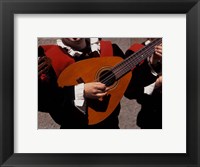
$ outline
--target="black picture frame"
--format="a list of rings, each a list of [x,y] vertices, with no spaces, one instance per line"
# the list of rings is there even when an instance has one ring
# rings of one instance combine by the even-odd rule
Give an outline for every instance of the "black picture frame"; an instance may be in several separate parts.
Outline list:
[[[1,28],[0,35],[0,81],[0,162],[1,166],[11,166],[15,167],[24,166],[67,166],[65,167],[71,166],[75,167],[80,166],[86,167],[91,166],[116,166],[147,167],[154,166],[169,167],[173,166],[182,167],[200,167],[200,124],[199,103],[198,105],[200,91],[198,84],[200,81],[198,65],[200,65],[200,60],[198,57],[200,52],[198,47],[199,43],[200,30],[200,5],[199,0],[106,0],[56,0],[0,0],[0,24]],[[30,154],[14,153],[14,14],[58,14],[68,13],[76,13],[80,14],[84,13],[117,14],[126,14],[130,13],[139,14],[186,14],[187,30],[186,38],[187,42],[187,74],[186,72],[187,80],[186,86],[187,100],[187,154],[101,154]]]

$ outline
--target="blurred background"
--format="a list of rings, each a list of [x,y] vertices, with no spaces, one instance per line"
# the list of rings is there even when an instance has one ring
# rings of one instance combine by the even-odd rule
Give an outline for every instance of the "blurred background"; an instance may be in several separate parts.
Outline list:
[[[119,116],[119,127],[122,129],[137,129],[141,128],[136,125],[136,121],[137,115],[140,110],[141,106],[138,104],[136,100],[130,100],[125,97],[124,96],[121,100],[121,110]],[[147,39],[145,38],[102,38],[102,40],[109,40],[113,43],[117,44],[122,50],[125,54],[126,51],[132,44],[137,43],[141,43],[145,41]],[[58,129],[61,127],[53,121],[48,113],[40,112],[39,110],[38,115],[38,129]],[[38,45],[45,45],[56,44],[56,40],[59,38],[38,38]]]

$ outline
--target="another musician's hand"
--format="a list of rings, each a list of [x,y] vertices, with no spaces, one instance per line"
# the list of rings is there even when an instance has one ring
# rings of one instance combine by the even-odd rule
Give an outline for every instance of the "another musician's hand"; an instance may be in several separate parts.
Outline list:
[[[155,64],[159,61],[161,61],[162,57],[162,45],[157,45],[159,46],[155,46],[155,51],[153,55],[151,56],[150,60],[151,64]]]
[[[43,73],[49,72],[47,71],[50,69],[51,65],[51,59],[45,56],[41,57],[38,59],[38,74],[39,76]]]
[[[162,75],[158,77],[155,83],[155,87],[158,88],[162,86]]]
[[[103,84],[99,82],[92,82],[90,83],[86,83],[84,86],[84,96],[87,98],[93,99],[97,99],[101,98],[107,94],[108,89],[105,84]]]

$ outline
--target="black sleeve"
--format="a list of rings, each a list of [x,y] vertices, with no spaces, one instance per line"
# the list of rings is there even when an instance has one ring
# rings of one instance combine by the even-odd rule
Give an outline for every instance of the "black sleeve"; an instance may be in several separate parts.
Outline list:
[[[46,75],[46,79],[44,80],[43,81],[39,75],[38,78],[38,111],[47,112],[57,112],[53,110],[55,110],[55,107],[57,111],[60,105],[61,107],[63,104],[67,102],[70,105],[72,105],[75,98],[74,95],[74,86],[67,86],[62,88],[58,86],[57,81],[57,77],[53,68],[51,67]],[[46,56],[42,47],[39,47],[38,50],[38,56]]]
[[[113,54],[114,56],[118,56],[124,58],[124,54],[122,50],[121,50],[117,44],[112,44],[113,50]]]
[[[58,108],[63,106],[61,105],[68,103],[68,105],[73,105],[74,95],[74,86],[69,86],[61,88],[55,83],[51,82],[52,83],[45,83],[44,81],[38,80],[38,110],[42,112],[56,112],[55,109],[58,110],[60,109]]]
[[[130,99],[136,99],[144,94],[144,87],[149,85],[153,83],[157,78],[157,76],[154,76],[151,72],[151,70],[148,64],[148,62],[146,59],[144,62],[139,65],[136,66],[132,72],[132,77],[128,87],[125,93],[125,96]],[[128,50],[125,54],[125,58],[126,58],[133,54],[135,52]]]
[[[42,112],[46,112],[50,114],[53,119],[57,124],[61,125],[63,120],[66,120],[62,118],[68,117],[69,113],[67,112],[72,110],[70,109],[73,108],[74,104],[74,86],[70,86],[64,87],[62,88],[57,85],[57,81],[55,80],[51,80],[51,82],[45,81],[43,81],[39,79],[38,82],[38,111]]]

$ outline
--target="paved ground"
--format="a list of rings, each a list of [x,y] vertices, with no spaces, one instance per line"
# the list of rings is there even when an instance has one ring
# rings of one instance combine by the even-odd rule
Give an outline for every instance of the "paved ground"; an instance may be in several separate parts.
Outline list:
[[[121,108],[122,108],[119,115],[119,127],[122,129],[134,129],[139,128],[136,124],[136,118],[138,113],[140,109],[140,105],[134,100],[130,100],[124,97],[123,97],[121,101]],[[59,125],[54,122],[51,118],[48,113],[46,113],[38,112],[38,128],[41,129],[47,129],[51,128],[55,129],[59,128]]]
[[[136,125],[136,118],[141,106],[134,100],[130,100],[124,97],[123,97],[121,101],[121,110],[119,116],[119,125],[121,129],[136,129],[140,128]],[[38,112],[38,128],[41,129],[55,129],[59,128],[59,125],[54,122],[51,118],[48,113],[46,113]],[[142,38],[137,38],[133,39],[129,38],[109,38],[112,42],[118,44],[123,51],[126,51],[131,44],[137,42],[141,42],[145,40]],[[38,45],[45,44],[51,44],[55,43],[55,38],[39,38],[38,41]]]

